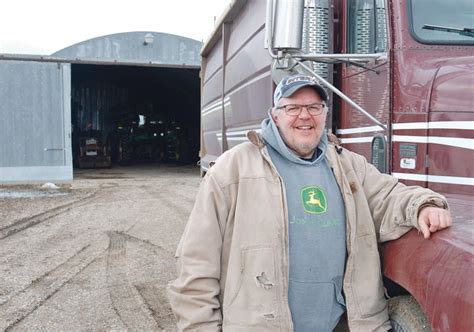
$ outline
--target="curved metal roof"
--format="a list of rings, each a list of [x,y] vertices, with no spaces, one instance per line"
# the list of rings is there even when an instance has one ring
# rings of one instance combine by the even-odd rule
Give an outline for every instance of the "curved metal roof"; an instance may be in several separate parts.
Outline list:
[[[129,32],[113,34],[99,37],[84,41],[70,46],[56,52],[50,55],[54,57],[74,59],[82,59],[102,61],[131,62],[140,63],[160,63],[164,65],[193,66],[200,66],[200,50],[202,46],[201,42],[188,38],[166,33],[147,31],[141,31],[137,32]]]

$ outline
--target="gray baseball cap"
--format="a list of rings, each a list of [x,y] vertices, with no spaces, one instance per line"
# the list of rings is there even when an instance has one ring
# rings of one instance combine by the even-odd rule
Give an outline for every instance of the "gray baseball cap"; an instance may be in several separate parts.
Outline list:
[[[287,76],[280,81],[275,90],[274,95],[274,105],[276,106],[278,102],[281,98],[285,98],[289,97],[298,90],[303,87],[309,86],[314,88],[323,101],[327,103],[328,97],[326,92],[323,88],[318,82],[315,77],[311,76],[298,74],[299,75],[293,75]]]

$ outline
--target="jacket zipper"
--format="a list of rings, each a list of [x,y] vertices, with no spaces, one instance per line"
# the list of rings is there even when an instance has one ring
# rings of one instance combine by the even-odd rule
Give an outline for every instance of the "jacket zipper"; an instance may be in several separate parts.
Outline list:
[[[280,187],[280,191],[283,202],[283,235],[283,249],[284,253],[283,258],[283,266],[285,277],[282,281],[283,285],[283,292],[282,290],[283,300],[284,300],[282,305],[286,306],[286,313],[282,324],[290,326],[283,328],[283,331],[293,331],[293,326],[291,318],[291,312],[289,308],[288,300],[289,276],[289,248],[288,225],[288,218],[286,197],[284,184],[281,177],[278,172],[267,153],[266,148],[262,147],[260,150],[263,157],[268,162],[276,176],[278,180]],[[290,313],[289,317],[286,316]]]
[[[344,180],[342,174],[342,166],[339,158],[333,150],[331,150],[332,154],[331,158],[336,170],[338,171],[338,175],[334,174],[336,181],[338,184],[343,198],[344,204],[346,208],[346,233],[347,231],[346,240],[346,245],[348,249],[348,258],[346,264],[346,271],[345,273],[349,279],[351,279],[352,271],[353,270],[352,265],[351,252],[352,248],[351,243],[352,245],[352,232],[349,214],[348,212],[347,205],[348,198],[345,189]],[[347,300],[348,293],[353,291],[351,286],[348,286],[348,292],[345,292],[346,296],[346,304],[347,318],[349,330],[352,330],[352,326],[351,321],[349,318],[349,303],[353,302]],[[345,275],[344,280],[347,279]],[[344,285],[343,286],[343,290],[345,290]]]

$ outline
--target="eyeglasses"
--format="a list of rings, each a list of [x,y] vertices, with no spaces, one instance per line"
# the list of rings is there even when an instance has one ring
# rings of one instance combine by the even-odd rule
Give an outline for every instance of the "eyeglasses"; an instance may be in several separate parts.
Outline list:
[[[325,105],[324,103],[315,103],[311,104],[304,105],[294,104],[290,104],[277,107],[277,109],[284,109],[286,114],[290,116],[299,116],[304,108],[306,108],[309,114],[313,116],[319,115],[323,112]]]

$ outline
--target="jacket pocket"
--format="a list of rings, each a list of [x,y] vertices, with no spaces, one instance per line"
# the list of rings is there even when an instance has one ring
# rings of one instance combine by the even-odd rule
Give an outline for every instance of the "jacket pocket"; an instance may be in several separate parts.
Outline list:
[[[237,325],[240,326],[269,327],[279,325],[279,307],[277,297],[277,288],[275,272],[275,264],[274,249],[267,247],[249,247],[241,250],[241,257],[240,274],[236,280],[228,279],[226,285],[226,293],[223,303],[223,324],[228,327]]]

